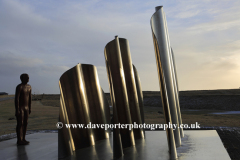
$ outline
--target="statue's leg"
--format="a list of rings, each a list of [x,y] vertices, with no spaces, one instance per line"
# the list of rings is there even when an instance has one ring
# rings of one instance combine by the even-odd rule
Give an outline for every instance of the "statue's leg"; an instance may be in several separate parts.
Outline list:
[[[17,139],[17,144],[22,144],[23,140],[23,123],[24,113],[21,109],[20,112],[20,113],[17,117],[17,129],[16,127],[17,133],[17,137],[18,141]]]
[[[28,121],[29,111],[30,110],[26,109],[24,111],[24,115],[23,128],[23,141],[29,143],[29,141],[26,141],[25,137],[26,135]]]

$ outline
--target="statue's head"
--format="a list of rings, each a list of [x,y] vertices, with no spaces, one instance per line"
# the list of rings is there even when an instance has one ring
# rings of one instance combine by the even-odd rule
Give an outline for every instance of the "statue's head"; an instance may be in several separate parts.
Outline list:
[[[29,81],[29,75],[25,73],[21,74],[20,78],[23,84],[27,84]]]

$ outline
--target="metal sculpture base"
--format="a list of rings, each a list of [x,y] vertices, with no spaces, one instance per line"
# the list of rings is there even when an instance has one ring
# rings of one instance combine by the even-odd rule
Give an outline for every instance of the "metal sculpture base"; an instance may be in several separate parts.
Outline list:
[[[194,131],[184,131],[185,136],[182,140],[182,146],[177,148],[178,160],[210,160],[214,159],[223,160],[231,160],[227,152],[222,143],[220,138],[215,130],[196,130]],[[124,156],[118,160],[147,160],[145,159],[152,160],[160,159],[163,160],[171,160],[168,152],[168,148],[166,135],[166,131],[145,131],[146,139],[141,140],[141,139],[135,141],[135,147],[130,147],[123,150]]]
[[[16,138],[0,142],[0,159],[10,160],[33,160],[31,159],[38,160],[57,160],[58,158],[58,134],[56,133],[35,133],[33,134],[27,134],[26,137],[30,142],[29,145],[21,145],[17,146],[16,143]]]
[[[223,160],[231,160],[220,139],[220,138],[215,130],[201,130],[199,131],[184,131],[185,135],[186,136],[182,139],[182,143],[181,147],[177,148],[178,156],[179,156],[178,160],[210,160],[214,159]],[[58,155],[57,145],[57,133],[38,133],[34,134],[27,135],[27,138],[32,142],[28,145],[24,146],[16,146],[16,139],[12,139],[0,142],[0,152],[1,158],[6,159],[16,159],[20,158],[25,159],[57,159]],[[166,131],[145,131],[146,139],[137,139],[135,147],[124,148],[124,156],[119,159],[130,160],[144,160],[146,159],[151,160],[155,160],[159,159],[164,160],[169,160],[168,148],[167,146]],[[109,139],[97,141],[95,145],[90,147],[84,148],[76,151],[76,157],[87,158],[85,159],[111,160],[113,155],[112,150],[112,133]],[[67,159],[72,158],[74,159],[73,155],[72,157],[65,158]]]
[[[72,159],[76,160],[80,159],[81,160],[112,160],[113,158],[113,149],[112,134],[113,133],[109,134],[109,139],[100,140],[94,143],[96,144],[93,146],[88,147],[76,150],[74,154],[75,155],[72,155],[62,159],[60,160],[68,160]]]

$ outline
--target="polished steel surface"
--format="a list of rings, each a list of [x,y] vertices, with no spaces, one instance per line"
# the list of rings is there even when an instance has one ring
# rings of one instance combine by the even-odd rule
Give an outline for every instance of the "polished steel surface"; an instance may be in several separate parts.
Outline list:
[[[173,55],[174,57],[170,43],[170,40],[168,30],[166,18],[165,12],[162,13],[164,13],[163,17],[164,15],[164,21],[166,33],[168,44],[168,50],[170,61],[171,68],[172,74],[173,87],[174,89],[176,108],[177,112],[178,125],[179,127],[182,123],[180,108],[179,101],[177,85],[176,78],[176,72],[175,63],[173,59]],[[183,128],[179,128],[180,136],[181,138],[184,137]],[[176,142],[177,147],[180,145]],[[175,114],[174,112],[172,116],[176,115]],[[176,137],[176,132],[175,135]]]
[[[169,100],[169,104],[171,113],[172,121],[173,124],[177,124],[179,127],[178,114],[178,108],[176,98],[175,81],[174,77],[175,77],[173,65],[172,61],[171,50],[170,39],[169,37],[167,24],[165,12],[163,10],[162,15],[164,20],[163,22],[164,24],[165,34],[167,42],[167,46],[165,46],[167,50],[169,51],[165,53],[167,54],[168,52],[168,56],[166,56],[166,59],[169,59],[168,63],[165,64],[166,68],[169,67],[168,73],[171,75],[166,76],[167,78],[166,77],[168,84],[167,82],[167,87]],[[181,144],[181,139],[180,128],[177,127],[174,131],[175,143],[176,141],[176,147],[179,147]]]
[[[62,100],[61,104],[61,108],[64,108],[65,112],[63,114],[68,117],[68,120],[70,124],[82,124],[86,125],[90,122],[91,122],[88,103],[87,96],[84,79],[82,72],[82,68],[81,64],[79,64],[65,72],[60,78],[60,83],[59,81],[60,86],[61,100]],[[72,128],[70,129],[72,137],[72,138],[75,148],[76,149],[78,149],[94,145],[94,137],[91,129],[79,128]],[[68,139],[72,139],[70,138],[66,137],[69,135],[63,135]]]
[[[111,97],[113,109],[113,115],[114,123],[128,124],[132,124],[132,123],[129,106],[128,101],[127,91],[126,87],[125,78],[123,67],[121,54],[118,37],[116,36],[114,40],[113,40],[107,44],[104,51],[107,71]],[[120,148],[124,148],[129,147],[135,145],[133,130],[128,128],[122,128],[118,130],[120,131],[114,129],[114,136],[113,134],[114,140],[113,139],[114,147],[114,153],[116,148],[117,152],[113,154],[121,155],[122,153],[122,149]]]
[[[136,67],[133,65],[133,67],[135,79],[136,86],[138,98],[139,105],[141,116],[142,123],[146,122],[145,121],[144,116],[144,107],[143,96],[141,84],[140,78],[137,71]]]
[[[120,49],[121,53],[123,67],[124,71],[126,86],[128,98],[128,100],[130,111],[132,123],[136,122],[136,124],[142,124],[141,116],[138,99],[138,94],[137,92],[135,78],[133,69],[129,43],[127,39],[121,38],[119,38]],[[135,139],[144,138],[144,133],[143,129],[139,128],[134,128],[133,130]]]
[[[109,138],[110,130],[106,131],[105,129],[99,128],[81,128],[79,127],[75,128],[71,127],[71,129],[65,127],[65,124],[84,124],[85,127],[90,124],[103,124],[110,123],[110,109],[108,103],[100,85],[99,81],[96,67],[92,65],[86,64],[77,64],[76,66],[70,69],[63,74],[60,78],[59,84],[60,90],[60,106],[59,122],[63,122],[63,127],[59,132],[59,158],[65,157],[69,155],[74,155],[76,150],[87,147],[95,145],[95,142],[101,140]]]
[[[171,64],[169,56],[169,47],[168,37],[166,31],[166,27],[163,9],[162,5],[158,7],[156,7],[156,12],[152,15],[150,23],[151,23],[151,26],[155,51],[157,67],[158,71],[159,79],[159,83],[161,95],[163,106],[164,115],[165,119],[165,123],[169,123],[178,124],[178,120],[177,113],[175,98],[174,87],[172,77],[172,73]],[[169,150],[172,159],[176,159],[177,157],[176,146],[180,146],[181,144],[180,133],[178,128],[174,132],[172,128],[168,128],[167,130],[167,134]]]
[[[109,139],[107,139],[101,140],[96,142],[94,146],[92,146],[76,150],[74,155],[69,156],[61,160],[112,160],[113,158],[113,152],[112,148],[113,144],[112,139],[112,133],[109,134]]]
[[[123,152],[122,138],[120,138],[124,136],[121,136],[120,128],[114,128],[113,131],[113,155],[114,159],[116,159],[123,156],[124,155]],[[118,124],[119,122],[117,114],[118,114],[117,111],[117,109],[115,105],[114,104],[113,113],[113,124]],[[134,145],[135,145],[135,141],[134,140]],[[134,139],[134,137],[130,137],[132,138]],[[125,140],[124,138],[123,140]]]
[[[227,152],[227,151],[222,142],[216,130],[198,130],[192,131],[188,130],[183,132],[186,134],[182,140],[182,146],[176,149],[179,154],[179,156],[178,160],[214,160],[212,159],[221,160],[229,160],[231,159]]]
[[[113,158],[116,159],[123,156],[123,150],[121,137],[120,130],[119,128],[114,128],[113,131]],[[118,124],[119,122],[118,117],[117,110],[115,102],[115,98],[113,89],[112,85],[111,74],[110,69],[106,58],[105,56],[106,62],[105,60],[106,64],[106,67],[108,75],[109,84],[110,88],[110,96],[112,104],[113,110],[113,116],[112,123],[114,124]]]
[[[185,132],[185,136],[182,140],[182,145],[177,148],[178,156],[178,160],[215,160],[213,159],[220,160],[231,160],[227,152],[222,143],[220,138],[215,130],[200,130],[202,131],[197,130],[193,131],[187,130]],[[128,148],[124,149],[124,157],[122,157],[118,160],[170,160],[171,158],[168,152],[167,145],[166,135],[164,131],[145,131],[146,136],[145,139],[140,139],[136,140],[136,145]]]
[[[81,64],[82,70],[83,75],[85,84],[86,92],[88,103],[90,113],[91,123],[94,124],[105,124],[108,122],[106,122],[104,98],[102,92],[102,88],[101,88],[98,76],[97,69],[95,66],[88,64]],[[104,139],[108,138],[109,134],[105,129],[99,128],[96,128],[92,129],[95,141]]]
[[[0,142],[0,151],[1,159],[11,160],[15,159],[34,160],[58,160],[58,152],[57,148],[58,144],[57,137],[57,133],[36,133],[27,135],[27,137],[31,143],[27,145],[16,146],[16,138]],[[185,131],[185,136],[182,140],[182,146],[176,149],[179,154],[178,160],[214,160],[212,159],[221,160],[229,160],[231,159],[228,154],[222,143],[220,138],[215,130],[200,130],[190,131]],[[164,131],[146,131],[146,139],[138,139],[135,146],[123,149],[125,156],[119,159],[138,160],[169,160],[170,158],[168,153],[166,135]],[[83,149],[76,150],[76,154],[69,157],[63,159],[98,160],[112,160],[112,135],[110,135],[110,138],[96,142],[95,146],[91,146]]]
[[[33,134],[27,134],[27,138],[30,142],[29,145],[16,145],[16,140],[18,139],[14,138],[9,140],[3,141],[0,142],[0,159],[3,160],[57,160],[58,158],[58,147],[57,149],[58,143],[58,134],[56,133],[35,133]]]
[[[70,128],[65,128],[65,127],[58,131],[58,156],[59,158],[63,158],[69,155],[71,155],[73,154],[75,150],[75,146],[73,142],[72,134]],[[63,96],[60,82],[59,81],[60,91],[60,101],[59,118],[59,122],[61,122],[64,124],[62,125],[69,124],[69,121],[68,116],[66,110],[65,102],[63,102],[63,100],[62,96]]]
[[[177,73],[176,66],[175,62],[174,53],[171,47],[170,55],[172,64],[173,71],[174,85],[175,93],[176,103],[178,115],[178,121],[180,126],[182,123],[181,113],[179,99],[179,91],[178,86]],[[180,130],[180,133],[182,139],[184,136],[183,128],[178,129]]]

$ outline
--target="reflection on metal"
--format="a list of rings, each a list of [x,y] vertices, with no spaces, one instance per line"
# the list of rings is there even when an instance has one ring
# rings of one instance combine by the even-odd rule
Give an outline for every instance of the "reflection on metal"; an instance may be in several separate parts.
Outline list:
[[[136,69],[134,70],[132,63],[130,49],[129,45],[128,40],[123,38],[119,38],[116,36],[114,40],[113,40],[107,44],[104,51],[109,83],[111,99],[113,108],[113,123],[116,124],[134,124],[132,123],[141,124],[144,122],[143,103],[142,91],[139,78]],[[135,145],[135,139],[140,139],[144,138],[144,130],[139,128],[134,129],[124,128],[115,128],[113,131],[113,138],[114,158],[118,158],[123,156],[123,149]]]
[[[112,135],[111,133],[109,139],[102,140],[97,142],[95,145],[95,146],[88,147],[77,150],[76,150],[74,155],[69,156],[63,159],[72,160],[109,160],[113,159],[112,143]]]
[[[114,128],[113,131],[113,154],[114,160],[116,157],[116,159],[123,156],[124,155],[123,152],[122,140],[120,130],[120,128]],[[112,97],[111,99],[112,99],[113,111],[113,124],[118,124],[119,122],[118,118],[117,114],[118,115],[116,106],[115,101]],[[134,141],[133,137],[132,136],[133,134],[131,133],[130,137],[132,141]],[[136,142],[132,142],[131,146],[132,145],[133,145],[135,144],[132,144]],[[125,140],[127,139],[122,139]],[[115,96],[111,96],[113,97]]]
[[[136,67],[133,65],[134,74],[135,76],[135,80],[137,92],[139,105],[141,116],[142,123],[143,123],[145,122],[144,117],[144,109],[143,96],[142,91],[140,78],[137,71]]]
[[[82,68],[80,64],[78,64],[78,65],[69,70],[62,75],[60,79],[61,92],[61,96],[63,101],[63,106],[66,111],[66,113],[65,113],[68,117],[70,125],[71,124],[81,124],[88,125],[90,121],[90,117],[88,103],[86,95],[86,92],[84,80],[82,72]],[[92,141],[92,130],[90,129],[82,129],[78,128],[76,129],[71,128],[71,132],[73,141],[75,146],[75,149],[77,149],[89,146],[94,145],[94,141]],[[78,136],[81,135],[83,136]]]
[[[91,123],[94,124],[106,124],[105,110],[103,94],[102,93],[102,89],[100,85],[96,67],[92,65],[86,64],[82,64],[81,67],[82,67],[82,71],[84,78],[85,86],[87,95],[88,103],[90,109],[90,113]],[[94,136],[93,136],[96,141],[108,138],[109,134],[105,129],[100,128],[91,129],[93,130],[93,132]]]
[[[140,111],[138,100],[138,98],[134,73],[131,56],[129,43],[127,39],[121,38],[119,38],[120,49],[122,60],[123,67],[124,71],[126,86],[128,98],[129,105],[132,123],[136,122],[136,124],[142,124],[141,116]],[[139,139],[144,138],[143,129],[139,128],[134,128],[133,130],[135,139]]]
[[[167,88],[168,92],[169,102],[170,110],[172,121],[173,124],[177,124],[179,127],[178,116],[178,108],[176,104],[177,104],[176,99],[176,92],[174,83],[175,81],[175,74],[172,72],[174,72],[172,59],[171,52],[170,42],[167,25],[166,16],[164,11],[163,14],[164,22],[164,26],[166,33],[167,40],[168,46],[167,45],[168,53],[168,59],[171,61],[166,66],[170,67],[169,70],[171,75],[167,76],[168,78]],[[179,147],[181,144],[181,139],[180,130],[178,126],[174,131],[174,135],[176,144],[176,147]]]
[[[104,51],[105,57],[106,67],[108,75],[109,85],[113,109],[113,123],[116,124],[120,123],[123,124],[132,124],[132,120],[131,119],[129,106],[126,86],[125,81],[125,77],[123,67],[121,54],[118,37],[116,35],[116,38],[107,44]],[[133,130],[128,128],[124,128],[118,129],[118,128],[113,130],[113,138],[114,158],[118,158],[122,156],[123,156],[123,150],[121,149],[126,148],[135,145],[134,135],[133,134]]]
[[[120,130],[119,128],[115,128],[114,130],[113,128],[113,156],[114,158],[118,158],[122,156],[123,156],[123,151],[121,137]],[[111,96],[110,95],[113,109],[113,115],[116,115],[114,116],[113,117],[113,124],[118,124],[119,122],[117,114],[117,111],[115,103],[114,93],[112,89],[113,89],[112,84],[112,83],[111,79],[107,78],[109,79],[109,83]],[[111,77],[111,73],[109,69],[111,69],[107,67],[108,77]],[[106,66],[108,66],[108,63],[106,59]]]
[[[99,83],[96,67],[92,65],[79,64],[65,72],[60,78],[59,82],[60,92],[60,105],[61,103],[59,121],[63,123],[63,128],[59,130],[59,137],[58,141],[59,145],[59,158],[65,157],[69,155],[75,155],[75,150],[90,146],[95,145],[95,141],[105,139],[109,137],[109,133],[103,129],[99,129],[81,128],[79,127],[75,128],[71,127],[71,129],[65,127],[65,124],[83,124],[86,126],[91,123],[93,124],[106,123],[106,118],[103,95],[101,87]]]
[[[73,141],[72,135],[70,129],[71,128],[64,128],[58,131],[58,157],[61,158],[62,158],[67,155],[73,155],[75,150],[75,147]],[[59,118],[59,122],[61,122],[64,124],[62,125],[69,124],[68,116],[66,110],[64,99],[62,97],[63,94],[62,93],[61,83],[59,83],[60,91],[60,107]]]
[[[171,123],[179,125],[178,120],[178,116],[176,104],[174,84],[173,77],[173,71],[171,61],[170,51],[171,51],[169,38],[167,28],[166,20],[162,5],[158,7],[156,7],[156,11],[152,16],[150,21],[152,30],[153,40],[155,51],[157,66],[159,78],[160,89],[162,100],[165,119],[165,123]],[[167,133],[169,149],[171,156],[172,160],[177,158],[176,146],[181,146],[180,132],[178,128],[179,127],[177,127],[173,135],[173,130],[172,128],[167,130]]]
[[[176,106],[177,106],[178,118],[179,125],[182,125],[182,121],[180,108],[179,99],[179,91],[178,86],[177,73],[174,55],[174,53],[172,49],[171,47],[171,53],[170,51],[172,63],[173,67],[172,66],[173,70],[174,86],[175,90]],[[180,133],[182,139],[184,136],[183,128],[180,128]]]

